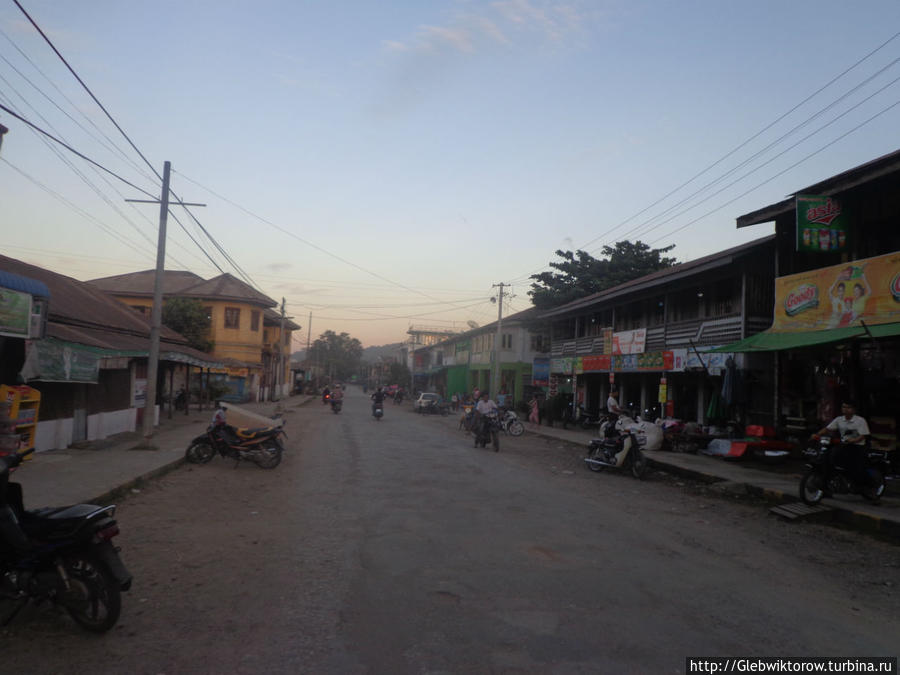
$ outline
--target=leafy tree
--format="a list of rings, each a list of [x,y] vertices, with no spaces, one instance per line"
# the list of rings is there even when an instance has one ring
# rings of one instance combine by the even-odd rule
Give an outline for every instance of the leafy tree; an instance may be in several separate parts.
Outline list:
[[[162,323],[167,327],[179,333],[187,339],[190,346],[204,352],[212,352],[215,343],[209,339],[211,319],[207,314],[202,303],[197,299],[175,298],[165,300],[162,311]]]
[[[533,281],[529,293],[535,306],[541,309],[553,308],[671,266],[677,263],[675,258],[662,255],[674,249],[674,244],[664,248],[654,249],[639,241],[633,243],[627,240],[616,243],[614,247],[603,246],[601,259],[595,258],[584,250],[570,251],[556,250],[556,255],[561,257],[562,261],[548,263],[558,272],[544,272],[530,276]]]
[[[314,363],[320,364],[328,374],[339,380],[349,380],[351,376],[359,371],[363,350],[362,343],[345,332],[338,334],[333,331],[329,330],[321,334],[310,347],[308,358]]]

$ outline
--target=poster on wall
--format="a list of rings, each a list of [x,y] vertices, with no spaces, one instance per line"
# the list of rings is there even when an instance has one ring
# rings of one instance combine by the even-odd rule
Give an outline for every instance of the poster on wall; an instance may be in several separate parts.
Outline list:
[[[634,330],[617,332],[613,334],[612,354],[616,355],[635,354],[643,353],[645,349],[646,339],[646,328],[643,328]]]
[[[802,273],[776,278],[775,313],[772,330],[778,332],[797,332],[859,326],[861,321],[871,325],[900,321],[900,252],[817,269]]]
[[[550,378],[550,360],[546,358],[534,358],[532,366],[532,385],[537,386],[548,386]]]
[[[844,251],[849,250],[848,219],[842,203],[830,197],[822,196],[798,195],[796,199],[797,234],[796,251],[827,253],[825,252]]]
[[[29,324],[32,311],[32,298],[31,294],[0,287],[0,335],[23,338],[27,338],[29,334]]]

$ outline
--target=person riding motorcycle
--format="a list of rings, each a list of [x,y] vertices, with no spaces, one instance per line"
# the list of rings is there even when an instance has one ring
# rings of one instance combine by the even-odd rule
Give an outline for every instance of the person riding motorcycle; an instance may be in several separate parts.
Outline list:
[[[371,397],[373,402],[372,407],[373,416],[375,414],[375,410],[379,407],[383,409],[383,404],[385,396],[383,389],[379,386],[376,390]]]
[[[476,437],[481,436],[486,430],[485,428],[489,421],[488,418],[489,415],[496,415],[498,412],[498,407],[496,403],[490,399],[487,390],[480,393],[480,398],[475,407],[475,417],[474,426],[477,431]]]
[[[322,403],[325,404],[328,402],[331,392],[328,386],[327,386],[323,389],[322,396]]]
[[[861,486],[867,486],[872,483],[866,470],[865,457],[867,442],[870,432],[867,422],[863,417],[856,415],[856,407],[853,402],[845,401],[841,405],[842,415],[835,418],[827,425],[817,432],[813,437],[816,438],[830,432],[838,432],[840,437],[840,444],[831,455],[829,470],[838,464],[847,469],[849,476]]]

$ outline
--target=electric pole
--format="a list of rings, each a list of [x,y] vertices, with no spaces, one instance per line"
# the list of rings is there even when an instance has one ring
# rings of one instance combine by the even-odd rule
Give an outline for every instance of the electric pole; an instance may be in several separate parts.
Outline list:
[[[492,400],[496,401],[500,390],[500,358],[502,335],[502,310],[505,284],[502,282],[491,287],[499,287],[498,300],[498,315],[496,336],[495,336],[493,353],[494,361],[492,372],[491,385],[490,389],[492,396]]]
[[[161,196],[159,200],[146,200],[126,199],[125,202],[146,203],[160,203],[160,209],[157,258],[155,275],[148,360],[147,385],[145,396],[143,419],[143,433],[146,445],[149,445],[152,438],[155,419],[158,365],[159,361],[162,303],[167,221],[169,206],[169,192],[171,165],[170,161],[165,161],[162,182]],[[203,204],[178,202],[174,203],[184,206],[206,206]]]

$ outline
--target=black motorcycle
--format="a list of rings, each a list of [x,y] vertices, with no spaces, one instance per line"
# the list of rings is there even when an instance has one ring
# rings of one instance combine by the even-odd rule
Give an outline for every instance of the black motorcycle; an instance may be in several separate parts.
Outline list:
[[[599,412],[589,411],[582,405],[578,405],[577,410],[573,413],[571,406],[567,406],[564,411],[562,420],[563,428],[567,429],[568,425],[579,426],[583,429],[587,429],[600,426],[606,419],[605,415]]]
[[[116,624],[121,612],[121,592],[130,589],[132,578],[110,541],[119,534],[114,505],[104,507],[87,504],[24,510],[21,485],[9,482],[9,472],[20,464],[24,455],[0,456],[0,598],[11,602],[13,609],[2,624],[7,625],[26,604],[47,602],[63,607],[77,623],[89,631],[100,633],[107,631]]]
[[[885,491],[885,473],[891,473],[886,452],[866,449],[864,466],[869,478],[869,484],[861,485],[851,474],[850,470],[841,465],[842,460],[840,455],[834,456],[840,446],[828,436],[813,436],[810,440],[810,444],[803,453],[806,462],[807,470],[801,479],[799,487],[799,495],[802,501],[809,505],[815,505],[825,497],[831,497],[838,494],[859,494],[869,501],[877,502]]]
[[[223,424],[212,423],[207,429],[206,433],[193,439],[186,450],[185,459],[189,462],[197,464],[206,464],[218,453],[223,457],[235,459],[235,468],[240,461],[251,461],[261,468],[268,469],[275,468],[280,463],[284,449],[280,437],[286,435],[282,426],[283,422],[280,420],[271,426],[258,428],[238,428]]]
[[[490,442],[495,452],[500,452],[499,435],[502,428],[499,415],[493,412],[492,414],[476,415],[472,425],[475,436],[474,447],[480,447],[485,448],[488,442]]]
[[[588,456],[583,459],[590,471],[599,472],[607,468],[616,468],[631,472],[636,479],[642,479],[647,467],[647,460],[640,448],[638,439],[632,431],[626,431],[611,430],[601,438],[592,439],[588,445]]]

